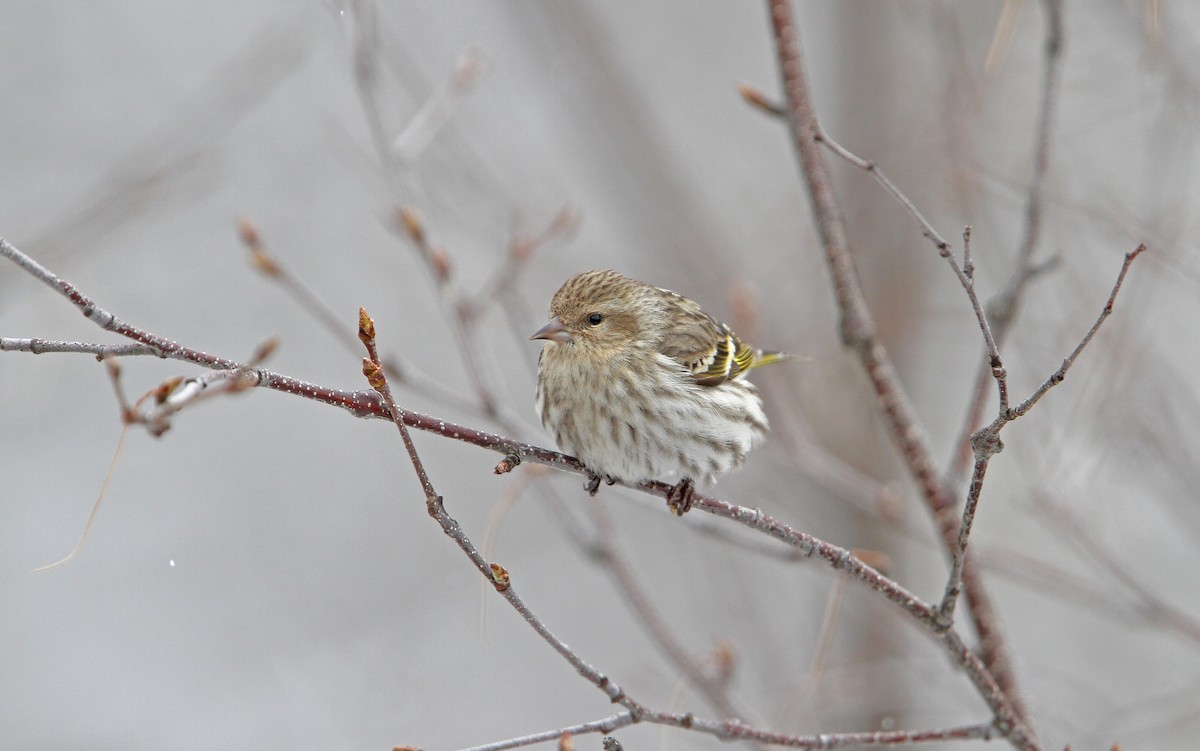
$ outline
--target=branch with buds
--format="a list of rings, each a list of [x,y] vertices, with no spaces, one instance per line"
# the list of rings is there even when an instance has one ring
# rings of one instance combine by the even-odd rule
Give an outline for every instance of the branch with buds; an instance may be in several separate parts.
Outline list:
[[[87,353],[102,359],[117,356],[147,355],[184,361],[212,369],[210,374],[189,378],[171,378],[130,406],[117,388],[126,424],[142,424],[155,436],[168,430],[172,416],[208,396],[265,387],[347,409],[357,416],[390,419],[397,424],[425,495],[429,513],[495,587],[547,641],[592,682],[630,710],[630,717],[701,729],[727,738],[744,737],[769,742],[774,735],[741,726],[734,732],[727,723],[707,724],[694,718],[652,712],[636,702],[558,641],[513,593],[509,574],[501,565],[484,561],[458,524],[446,514],[442,498],[436,493],[407,432],[411,427],[498,452],[504,456],[492,471],[501,475],[528,461],[587,476],[588,470],[572,456],[400,408],[393,398],[375,345],[374,322],[360,310],[359,338],[369,351],[363,369],[372,390],[349,392],[309,383],[264,369],[257,363],[269,355],[271,347],[265,346],[246,364],[204,353],[128,324],[95,303],[70,282],[62,279],[1,238],[0,254],[65,297],[96,325],[135,341],[130,346],[33,339],[0,338],[0,351]],[[785,543],[807,557],[818,557],[888,599],[929,630],[970,678],[993,713],[996,732],[1022,747],[1031,747],[1020,719],[985,664],[968,648],[949,620],[955,594],[949,587],[941,607],[928,604],[849,551],[794,528],[759,510],[696,494],[693,507],[739,523]],[[1100,318],[1058,372],[1022,406],[1010,410],[1009,420],[1022,415],[1048,390],[1059,381],[1110,312],[1126,272],[1141,249],[1129,254]],[[667,499],[673,486],[647,481],[634,489]],[[964,515],[963,538],[954,560],[961,561],[970,518]],[[784,743],[811,748],[797,736]],[[1002,424],[994,424],[987,435],[997,434]],[[157,405],[152,411],[141,408],[148,401]],[[867,743],[859,733],[854,743]],[[875,733],[879,739],[898,737]]]

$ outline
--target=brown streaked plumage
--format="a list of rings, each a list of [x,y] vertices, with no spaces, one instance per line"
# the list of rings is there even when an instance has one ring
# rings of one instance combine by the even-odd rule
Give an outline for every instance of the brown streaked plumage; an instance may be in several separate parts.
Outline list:
[[[547,340],[539,361],[536,409],[561,449],[578,457],[594,475],[587,487],[594,494],[600,479],[630,483],[679,477],[668,503],[680,514],[689,504],[693,481],[708,482],[743,463],[747,452],[764,439],[768,426],[756,388],[743,377],[754,368],[784,359],[787,355],[755,349],[724,324],[707,315],[695,301],[611,271],[587,271],[570,278],[555,294],[550,305],[550,321],[530,338]]]

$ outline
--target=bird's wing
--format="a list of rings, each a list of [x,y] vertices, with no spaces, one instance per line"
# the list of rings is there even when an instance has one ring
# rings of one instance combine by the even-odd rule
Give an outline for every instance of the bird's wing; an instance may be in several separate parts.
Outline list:
[[[696,302],[668,292],[669,306],[668,324],[659,348],[662,354],[674,359],[687,369],[699,385],[715,386],[738,377],[752,366],[756,351],[743,341],[726,325],[705,314]]]

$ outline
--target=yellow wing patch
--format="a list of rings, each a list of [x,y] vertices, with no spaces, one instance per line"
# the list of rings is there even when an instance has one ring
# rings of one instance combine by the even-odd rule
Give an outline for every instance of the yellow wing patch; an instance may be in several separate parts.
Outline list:
[[[715,349],[710,357],[698,361],[692,369],[693,376],[700,385],[714,386],[740,377],[753,368],[786,359],[788,355],[776,352],[765,352],[754,348],[739,338],[729,327],[721,324],[724,336],[718,339]]]

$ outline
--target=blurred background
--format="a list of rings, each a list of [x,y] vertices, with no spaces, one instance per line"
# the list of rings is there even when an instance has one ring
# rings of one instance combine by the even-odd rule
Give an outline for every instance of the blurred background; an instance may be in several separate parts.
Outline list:
[[[773,439],[711,493],[767,511],[830,542],[866,551],[924,599],[940,598],[948,566],[934,529],[893,448],[857,361],[840,348],[829,280],[784,125],[739,98],[739,81],[779,96],[768,17],[762,3],[674,2],[210,2],[1,3],[0,234],[130,323],[217,355],[244,360],[268,337],[280,340],[268,368],[335,388],[364,389],[357,344],[347,347],[360,305],[374,315],[384,350],[402,358],[414,380],[397,394],[404,407],[548,446],[532,406],[538,343],[529,341],[559,283],[584,268],[610,267],[686,294],[760,344],[810,358],[761,372]],[[460,748],[600,718],[614,709],[480,582],[479,575],[432,521],[393,427],[265,390],[211,400],[183,412],[161,439],[131,428],[86,548],[67,566],[31,575],[72,550],[98,494],[122,430],[106,370],[88,355],[0,353],[0,748]],[[993,460],[972,540],[1004,624],[1024,697],[1047,748],[1191,748],[1200,733],[1200,533],[1196,260],[1200,6],[1107,0],[1066,5],[1061,73],[1033,280],[1004,349],[1015,400],[1025,397],[1059,365],[1098,315],[1126,252],[1147,243],[1108,322],[1061,387],[1005,432],[1006,450]],[[555,633],[639,700],[657,708],[724,716],[667,655],[630,598],[642,593],[674,642],[747,721],[790,734],[946,726],[987,721],[987,708],[930,637],[872,592],[699,513],[676,520],[659,500],[614,487],[589,500],[578,477],[526,467],[497,478],[494,453],[420,433],[414,439],[449,510]],[[1042,92],[1046,15],[1040,2],[795,3],[822,126],[845,147],[880,164],[954,246],[969,223],[979,289],[986,300],[1008,283],[1025,230]],[[961,287],[907,214],[867,176],[831,159],[866,294],[939,459],[950,467],[980,364],[981,339]],[[0,265],[0,336],[114,342],[52,291],[8,263]],[[250,220],[274,258],[332,311],[344,331],[331,331],[293,291],[253,270],[234,223]],[[131,397],[196,369],[176,361],[126,358],[121,384]],[[618,732],[626,748],[718,748],[712,737],[642,725]],[[395,224],[398,206],[417,207],[449,278],[442,284]],[[455,310],[473,310],[461,336]]]

